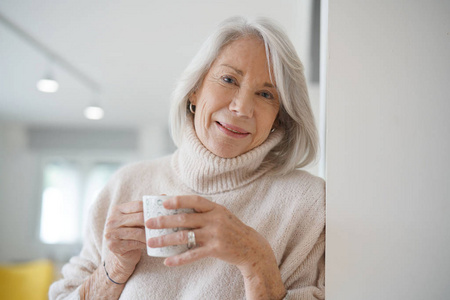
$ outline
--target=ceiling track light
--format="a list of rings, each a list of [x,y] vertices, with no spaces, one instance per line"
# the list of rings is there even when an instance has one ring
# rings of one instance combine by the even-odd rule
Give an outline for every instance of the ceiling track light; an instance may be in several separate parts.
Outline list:
[[[99,120],[103,119],[104,115],[104,111],[100,104],[99,105],[100,99],[99,94],[94,94],[92,99],[89,105],[84,109],[83,113],[86,119],[91,120]]]
[[[39,91],[47,93],[53,93],[57,91],[59,87],[58,83],[54,78],[52,71],[52,65],[54,60],[53,57],[49,63],[48,70],[48,71],[45,76],[38,81],[36,86]]]
[[[79,70],[64,58],[60,56],[48,47],[22,29],[0,13],[0,23],[2,23],[16,34],[21,37],[31,45],[41,52],[46,56],[50,58],[51,64],[57,64],[63,68],[84,85],[93,92],[99,94],[101,89],[98,83]],[[38,90],[43,92],[50,93],[56,92],[60,86],[49,71],[48,74],[38,81],[37,86]],[[85,109],[84,112],[85,117],[92,120],[98,120],[103,118],[104,113],[102,108],[98,105],[93,104]]]
[[[90,105],[84,109],[84,115],[87,119],[92,120],[98,120],[102,119],[104,115],[104,111],[103,110],[100,106],[96,105]]]
[[[44,77],[37,82],[37,89],[42,92],[49,93],[53,93],[57,91],[59,87],[59,85],[57,81],[53,79],[48,77]]]

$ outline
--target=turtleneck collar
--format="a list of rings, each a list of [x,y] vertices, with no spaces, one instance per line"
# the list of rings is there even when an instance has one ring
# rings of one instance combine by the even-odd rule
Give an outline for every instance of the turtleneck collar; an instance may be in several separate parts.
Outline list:
[[[241,155],[234,158],[223,158],[216,155],[209,151],[200,141],[197,136],[193,125],[192,118],[188,118],[182,143],[178,150],[174,154],[172,161],[172,165],[177,175],[193,192],[206,195],[224,192],[238,188],[247,184],[258,178],[275,167],[275,164],[271,162],[267,159],[269,153],[282,139],[284,135],[284,131],[279,129],[269,135],[266,141],[259,146]]]

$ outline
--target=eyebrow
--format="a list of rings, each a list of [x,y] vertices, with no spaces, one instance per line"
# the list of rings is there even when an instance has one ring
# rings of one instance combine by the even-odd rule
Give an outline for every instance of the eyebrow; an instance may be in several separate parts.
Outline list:
[[[232,69],[237,73],[242,76],[243,76],[243,71],[236,68],[230,65],[226,64],[222,64],[220,65],[228,67]]]
[[[267,87],[272,88],[276,88],[273,84],[269,83],[266,82],[265,84],[264,82],[264,86]]]
[[[227,64],[221,64],[221,66],[223,66],[228,67],[232,69],[241,76],[243,76],[243,71],[232,66]],[[277,88],[271,83],[266,83],[268,82],[264,83],[264,86],[266,87],[273,88]]]

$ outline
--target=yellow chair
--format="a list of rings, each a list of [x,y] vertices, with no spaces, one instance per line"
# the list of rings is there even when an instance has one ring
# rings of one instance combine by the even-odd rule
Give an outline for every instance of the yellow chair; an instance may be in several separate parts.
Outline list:
[[[0,265],[0,300],[41,300],[48,299],[48,292],[50,284],[54,281],[54,268],[52,262],[48,260],[39,260],[26,263],[5,265]]]

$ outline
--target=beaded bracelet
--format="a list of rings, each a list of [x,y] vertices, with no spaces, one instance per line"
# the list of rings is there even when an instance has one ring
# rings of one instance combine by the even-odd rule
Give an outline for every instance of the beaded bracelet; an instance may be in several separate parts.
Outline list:
[[[114,284],[121,285],[126,283],[119,283],[110,278],[110,277],[106,269],[105,262],[103,264],[106,275],[110,281],[114,283]]]

